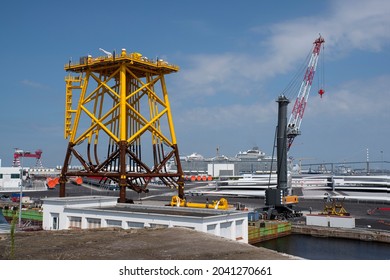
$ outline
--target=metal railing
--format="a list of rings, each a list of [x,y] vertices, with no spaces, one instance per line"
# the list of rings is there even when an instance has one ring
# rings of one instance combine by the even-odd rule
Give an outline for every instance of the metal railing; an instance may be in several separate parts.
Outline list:
[[[129,59],[153,66],[162,67],[167,67],[172,68],[176,70],[180,70],[180,67],[176,65],[168,63],[168,62],[158,58],[154,59],[150,59],[137,53],[132,53],[124,55],[117,54],[110,56],[102,56],[94,57],[90,56],[80,57],[79,62],[74,62],[70,60],[63,67],[68,68],[79,66],[87,66],[87,65],[101,62],[121,60],[124,59]]]

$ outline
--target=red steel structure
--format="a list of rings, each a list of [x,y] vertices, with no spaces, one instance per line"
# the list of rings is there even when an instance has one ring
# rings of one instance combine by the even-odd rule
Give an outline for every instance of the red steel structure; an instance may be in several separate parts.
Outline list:
[[[288,149],[291,147],[296,136],[301,134],[300,129],[301,124],[306,106],[313,80],[315,74],[322,45],[324,44],[325,40],[321,36],[314,41],[310,59],[305,72],[303,80],[301,84],[299,92],[294,104],[293,108],[288,124],[287,131],[288,145]],[[322,88],[317,92],[322,96],[325,92]]]
[[[33,153],[16,148],[14,154],[13,167],[20,167],[21,165],[20,159],[21,157],[30,158],[36,158],[36,166],[38,167],[42,167],[41,157],[43,152],[39,149],[34,152],[36,153]]]

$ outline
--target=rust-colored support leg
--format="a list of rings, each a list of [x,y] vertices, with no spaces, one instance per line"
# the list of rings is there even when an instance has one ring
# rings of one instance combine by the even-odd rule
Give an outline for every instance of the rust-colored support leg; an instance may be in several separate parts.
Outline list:
[[[178,187],[178,195],[180,199],[184,199],[184,182],[182,178],[180,180],[179,178]]]
[[[66,176],[68,169],[70,157],[72,151],[72,147],[75,145],[71,142],[69,142],[63,166],[61,171],[59,183],[60,183],[59,197],[65,197],[66,195],[66,188],[65,186],[67,181]]]
[[[127,146],[127,142],[125,141],[121,141],[120,140],[119,145],[120,171],[120,175],[119,184],[120,190],[118,203],[125,203],[126,201],[126,189],[127,185],[126,168],[126,160]]]
[[[66,178],[65,180],[61,177],[59,182],[60,184],[59,197],[65,197],[66,195],[65,185],[66,183]]]
[[[174,143],[173,148],[175,152],[175,157],[177,165],[177,171],[180,177],[179,178],[177,184],[178,182],[178,195],[180,199],[184,199],[184,177],[183,179],[184,174],[182,170],[179,153],[177,144],[175,144]]]

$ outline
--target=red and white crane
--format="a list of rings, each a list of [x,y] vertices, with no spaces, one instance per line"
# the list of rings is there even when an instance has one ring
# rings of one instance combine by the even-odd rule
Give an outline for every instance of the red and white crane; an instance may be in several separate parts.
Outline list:
[[[295,101],[294,106],[287,125],[287,139],[288,143],[287,148],[289,150],[296,136],[301,134],[300,128],[306,106],[314,76],[316,71],[319,56],[321,47],[325,41],[321,36],[314,41],[309,62],[306,69],[303,80],[300,87],[298,95]],[[318,92],[322,99],[322,96],[325,92],[321,87]]]
[[[21,157],[30,158],[36,158],[36,166],[38,167],[42,167],[41,157],[42,153],[42,150],[39,149],[34,152],[36,153],[30,153],[32,152],[22,150],[17,148],[15,148],[13,164],[14,167],[20,167],[21,165],[20,159]]]

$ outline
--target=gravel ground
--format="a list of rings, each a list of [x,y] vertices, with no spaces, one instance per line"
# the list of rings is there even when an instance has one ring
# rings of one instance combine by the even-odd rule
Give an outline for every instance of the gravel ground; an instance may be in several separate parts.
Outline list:
[[[165,229],[133,229],[129,230],[117,229],[109,229],[53,231],[21,232],[16,233],[13,258],[10,254],[11,246],[10,234],[0,235],[0,259],[33,260],[138,260],[278,260],[299,259],[293,256],[289,256],[270,250],[236,242],[212,235],[183,228],[169,228]]]

